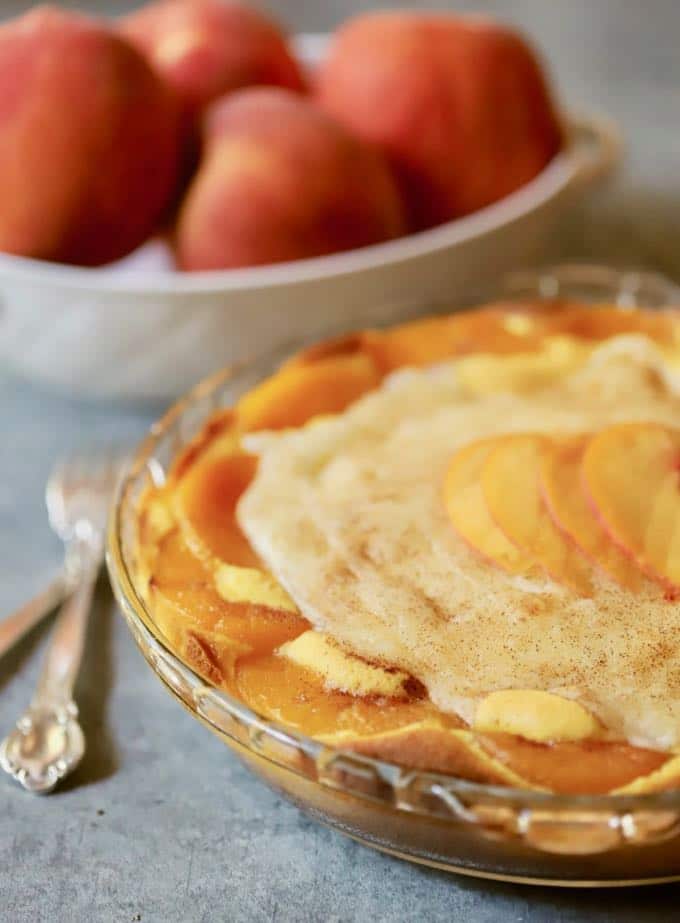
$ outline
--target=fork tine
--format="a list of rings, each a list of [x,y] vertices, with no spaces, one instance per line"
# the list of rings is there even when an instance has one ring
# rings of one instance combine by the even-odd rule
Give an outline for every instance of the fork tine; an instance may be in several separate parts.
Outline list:
[[[89,522],[91,528],[101,531],[104,527],[111,495],[116,484],[123,460],[120,449],[112,445],[92,447],[64,457],[54,466],[46,488],[46,499],[51,525],[64,540],[69,540],[77,529],[82,528],[78,523]]]
[[[65,457],[57,461],[51,471],[47,483],[45,493],[46,503],[50,520],[54,524],[53,519],[62,519],[64,510],[64,484],[67,476],[68,464]]]
[[[54,465],[50,472],[47,483],[47,490],[54,490],[63,480],[65,472],[65,458],[60,458]]]

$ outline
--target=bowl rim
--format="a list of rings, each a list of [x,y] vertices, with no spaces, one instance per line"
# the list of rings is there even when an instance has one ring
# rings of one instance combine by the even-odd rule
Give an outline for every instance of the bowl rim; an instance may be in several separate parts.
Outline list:
[[[118,293],[141,296],[177,296],[266,290],[272,287],[335,279],[354,273],[368,272],[436,253],[444,249],[479,238],[503,228],[535,211],[572,185],[589,183],[609,173],[622,157],[622,137],[617,123],[607,114],[591,110],[573,111],[567,109],[561,112],[566,141],[562,148],[532,180],[502,199],[472,213],[425,230],[407,234],[397,239],[324,256],[240,269],[183,272],[176,270],[121,270],[119,262],[101,267],[84,267],[0,253],[0,280],[68,287],[80,291]],[[320,61],[332,38],[331,32],[294,34],[290,43],[303,66],[312,69]]]
[[[210,683],[185,664],[173,651],[154,622],[153,615],[137,590],[134,578],[127,565],[123,544],[123,520],[130,511],[135,480],[143,475],[155,477],[153,453],[157,444],[197,403],[218,395],[219,389],[234,383],[239,374],[252,370],[262,363],[271,364],[287,355],[297,344],[286,343],[269,353],[232,364],[201,381],[175,402],[153,426],[126,466],[112,501],[107,531],[107,566],[114,593],[134,634],[141,633],[175,670],[203,690],[229,714],[248,727],[295,748],[319,762],[327,762],[335,757],[345,758],[350,766],[367,767],[395,791],[400,782],[417,780],[431,792],[451,798],[478,799],[485,802],[556,812],[566,811],[581,815],[606,813],[625,817],[634,811],[680,811],[680,789],[643,794],[557,794],[553,792],[474,782],[451,774],[409,769],[398,764],[361,755],[321,742],[257,713],[237,698]],[[529,289],[537,299],[559,297],[573,283],[613,288],[611,300],[626,307],[645,302],[635,298],[647,285],[659,300],[655,305],[662,309],[679,302],[680,288],[662,274],[595,264],[567,264],[510,273],[501,284],[490,288],[498,298],[526,298]],[[388,799],[392,809],[412,811],[413,807],[404,807],[396,797]],[[455,305],[428,305],[424,311],[455,310]],[[236,742],[257,754],[257,747],[235,736]],[[279,767],[292,772],[296,770],[282,761]],[[231,736],[224,728],[213,725],[222,735]],[[206,416],[223,404],[214,402]],[[473,302],[480,305],[479,294],[473,294]],[[191,713],[205,722],[193,707]]]

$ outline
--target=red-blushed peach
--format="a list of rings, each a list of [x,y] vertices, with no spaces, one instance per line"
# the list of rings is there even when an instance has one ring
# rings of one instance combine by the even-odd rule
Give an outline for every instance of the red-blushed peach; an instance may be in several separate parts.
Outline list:
[[[287,45],[284,34],[275,23],[259,11],[237,3],[225,3],[218,0],[159,0],[124,18],[120,24],[121,31],[142,51],[173,88],[185,107],[194,113],[227,92],[251,85],[276,85],[299,91],[304,89],[303,76]]]
[[[394,179],[381,154],[355,137],[307,99],[285,89],[251,88],[231,94],[212,108],[207,117],[204,160],[188,191],[179,215],[176,234],[177,264],[188,270],[244,267],[317,256],[359,247],[397,237],[405,231],[403,208]]]
[[[479,209],[511,193],[535,177],[561,148],[561,131],[544,73],[532,50],[518,34],[487,19],[439,14],[384,12],[357,17],[339,30],[316,77],[316,96],[324,108],[363,138],[383,147],[395,169],[409,207],[411,226],[416,229],[432,226]]]
[[[141,55],[120,37],[93,19],[44,6],[0,28],[0,250],[30,257],[95,266],[121,257],[141,244],[157,226],[175,192],[178,175],[180,140],[179,109],[172,95]]]

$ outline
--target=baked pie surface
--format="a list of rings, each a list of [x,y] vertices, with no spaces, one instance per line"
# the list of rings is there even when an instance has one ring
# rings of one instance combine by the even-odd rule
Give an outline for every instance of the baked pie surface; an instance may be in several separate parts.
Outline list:
[[[268,717],[329,743],[413,767],[454,773],[471,779],[564,792],[653,791],[680,785],[676,752],[680,725],[680,607],[675,599],[678,529],[673,518],[678,408],[674,371],[678,342],[676,315],[557,303],[548,305],[502,305],[322,344],[288,362],[277,374],[209,422],[200,438],[177,460],[165,486],[148,492],[139,507],[139,576],[156,621],[177,653],[199,672]],[[612,452],[627,462],[610,466]]]

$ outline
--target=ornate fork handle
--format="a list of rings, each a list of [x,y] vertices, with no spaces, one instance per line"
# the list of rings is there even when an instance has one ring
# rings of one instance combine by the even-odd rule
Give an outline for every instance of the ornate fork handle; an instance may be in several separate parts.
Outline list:
[[[89,614],[101,556],[87,549],[77,585],[60,610],[52,636],[35,695],[28,709],[17,722],[15,727],[0,745],[0,765],[27,789],[36,792],[47,792],[54,788],[61,778],[73,770],[84,754],[86,741],[77,719],[78,711],[73,699],[73,689],[82,655]]]

